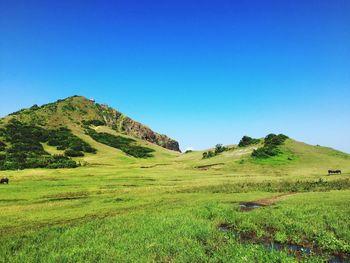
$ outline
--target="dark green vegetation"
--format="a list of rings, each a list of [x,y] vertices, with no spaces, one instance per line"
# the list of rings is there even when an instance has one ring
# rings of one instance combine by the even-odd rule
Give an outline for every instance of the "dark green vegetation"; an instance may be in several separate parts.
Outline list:
[[[151,153],[155,150],[149,148],[137,145],[136,146],[136,141],[133,139],[121,136],[117,136],[107,133],[99,133],[92,129],[87,128],[89,129],[86,129],[86,133],[92,138],[98,142],[102,143],[107,145],[121,150],[125,153],[134,157],[139,158],[145,158],[152,157]]]
[[[83,120],[82,123],[83,124],[85,128],[87,128],[91,125],[98,126],[106,125],[107,124],[103,121],[99,120]]]
[[[281,134],[277,135],[273,134],[268,134],[264,139],[264,146],[257,149],[252,152],[252,156],[256,158],[268,158],[274,156],[276,156],[281,153],[279,146],[283,144],[286,139],[288,139],[289,138],[285,135]]]
[[[70,130],[66,128],[60,128],[60,129],[48,131],[48,139],[47,144],[51,146],[56,146],[58,151],[59,150],[65,150],[65,155],[74,157],[77,156],[84,156],[83,152],[90,153],[96,153],[96,149],[93,148],[87,143],[78,137],[72,134],[71,130]]]
[[[4,151],[6,147],[6,144],[4,142],[0,141],[0,151]]]
[[[213,151],[210,150],[206,152],[203,152],[202,157],[204,159],[213,157],[223,152],[228,150],[229,149],[221,144],[217,144],[215,147],[215,150]]]
[[[260,141],[260,139],[250,138],[252,137],[247,136],[243,136],[238,145],[239,147],[243,147],[251,145],[258,144]]]
[[[12,170],[30,168],[73,168],[78,166],[77,163],[66,156],[84,156],[83,152],[95,153],[96,149],[92,148],[90,145],[71,133],[71,131],[65,128],[61,128],[56,130],[47,130],[37,126],[22,123],[12,118],[11,121],[1,129],[1,137],[6,143],[1,141],[0,146],[0,170]],[[46,143],[51,146],[57,146],[57,150],[65,150],[65,156],[59,155],[52,155],[44,150],[42,143]]]

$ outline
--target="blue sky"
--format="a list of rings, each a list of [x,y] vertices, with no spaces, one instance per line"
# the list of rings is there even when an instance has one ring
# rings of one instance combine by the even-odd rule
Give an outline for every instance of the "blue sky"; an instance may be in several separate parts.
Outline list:
[[[21,108],[45,103],[76,94],[94,98],[99,102],[108,104],[159,132],[164,133],[178,140],[182,149],[189,147],[196,149],[208,148],[218,143],[228,144],[237,143],[244,134],[261,137],[271,132],[284,133],[293,138],[313,144],[327,145],[350,153],[350,1],[346,0],[299,0],[198,1],[185,0],[163,1],[36,1],[0,0],[0,117]]]

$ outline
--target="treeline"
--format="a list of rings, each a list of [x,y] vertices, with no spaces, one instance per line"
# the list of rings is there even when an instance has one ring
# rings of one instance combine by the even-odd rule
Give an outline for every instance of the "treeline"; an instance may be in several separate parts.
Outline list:
[[[154,150],[149,148],[137,145],[136,146],[136,141],[133,139],[121,136],[117,136],[107,133],[100,133],[90,128],[85,129],[87,135],[88,135],[96,141],[105,144],[114,148],[122,150],[125,153],[134,157],[139,158],[145,158],[152,157],[152,152],[154,152]]]
[[[96,153],[96,150],[76,136],[72,134],[70,130],[66,128],[62,128],[55,130],[47,130],[41,127],[22,123],[15,119],[13,119],[6,125],[0,129],[0,170],[10,170],[30,168],[74,168],[78,166],[76,162],[68,157],[73,156],[82,156],[86,152]],[[65,155],[51,155],[45,151],[41,143],[48,143],[48,145],[56,146],[58,150],[65,150]]]

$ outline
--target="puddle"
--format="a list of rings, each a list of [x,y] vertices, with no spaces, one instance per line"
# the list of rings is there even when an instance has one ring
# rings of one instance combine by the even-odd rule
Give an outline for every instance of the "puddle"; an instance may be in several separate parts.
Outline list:
[[[264,205],[252,202],[248,202],[244,203],[240,203],[240,210],[243,211],[251,211],[251,210],[259,208],[264,207]]]
[[[270,242],[266,241],[262,241],[250,240],[247,238],[243,238],[238,234],[233,231],[229,224],[222,224],[218,226],[218,231],[225,233],[230,233],[233,238],[237,238],[241,244],[249,244],[262,245],[266,250],[273,251],[273,250],[278,251],[287,251],[289,255],[297,257],[297,258],[316,255],[321,256],[327,256],[321,249],[305,247],[300,245],[292,244],[284,244],[272,241]],[[330,259],[328,259],[327,263],[350,263],[350,255],[344,254],[332,254]]]
[[[219,225],[218,230],[222,232],[229,232],[230,230],[230,229],[229,225],[224,224],[220,224],[222,225]]]
[[[298,257],[303,256],[322,255],[322,252],[318,249],[313,249],[299,245],[291,244],[283,244],[275,242],[262,242],[257,244],[262,244],[265,248],[271,251],[275,250],[278,251],[288,251],[288,254],[293,255]],[[332,255],[330,259],[326,262],[331,263],[348,263],[349,261],[345,259],[344,255],[340,256],[336,255]]]

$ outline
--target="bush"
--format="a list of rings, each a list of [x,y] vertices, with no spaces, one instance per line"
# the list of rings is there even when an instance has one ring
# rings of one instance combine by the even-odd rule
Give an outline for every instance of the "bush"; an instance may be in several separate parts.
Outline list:
[[[0,141],[0,151],[4,151],[6,147],[6,144],[4,142]]]
[[[282,134],[277,135],[273,134],[270,134],[266,136],[264,142],[265,145],[273,145],[277,146],[278,145],[282,145],[287,138],[288,140],[288,137],[286,135]]]
[[[105,122],[100,120],[84,120],[83,119],[82,124],[88,126],[92,125],[97,126],[101,126],[105,125]]]
[[[264,146],[257,149],[252,152],[252,157],[259,158],[267,158],[271,157],[276,156],[281,153],[279,146],[283,144],[284,142],[288,137],[285,135],[281,134],[277,135],[273,134],[270,134],[265,137],[264,142]]]
[[[76,109],[76,107],[69,103],[65,105],[63,105],[62,110],[65,111],[75,111]]]
[[[66,151],[65,149],[64,155],[70,157],[80,157],[84,156],[84,153],[78,150],[68,149]]]
[[[48,168],[75,168],[79,166],[76,162],[65,156],[61,155],[54,155],[51,160],[53,160],[49,163]]]
[[[128,138],[121,136],[116,136],[111,134],[105,133],[99,133],[92,129],[89,128],[85,130],[87,134],[96,141],[110,146],[121,150],[125,153],[134,157],[139,158],[143,158],[152,157],[151,152],[155,151],[154,150],[146,147],[136,145],[136,141],[134,139]]]
[[[215,152],[211,151],[207,151],[209,152],[204,152],[203,155],[203,159],[214,157],[216,155]]]
[[[278,148],[277,147],[269,146],[265,146],[252,151],[252,155],[253,157],[260,158],[269,158],[269,157],[278,155],[280,152]]]
[[[50,138],[47,145],[56,146],[58,151],[59,150],[63,150],[70,149],[76,151],[86,152],[91,153],[96,153],[96,150],[87,143],[78,137],[72,134],[70,130],[66,128],[61,128],[57,130],[51,130],[49,136]]]
[[[216,155],[227,150],[227,148],[221,144],[217,144],[215,148],[215,155]]]
[[[36,110],[40,108],[37,104],[34,104],[31,108],[30,106],[30,110]]]
[[[79,138],[73,135],[70,130],[63,128],[56,130],[46,130],[40,127],[32,125],[24,124],[13,118],[1,131],[5,141],[10,143],[10,146],[6,148],[5,143],[1,141],[4,154],[1,155],[0,162],[0,170],[10,170],[30,168],[73,168],[78,166],[76,162],[65,156],[52,156],[43,149],[42,143],[46,142],[50,145],[59,147],[62,149],[70,149],[70,144],[90,152],[97,151]],[[83,153],[78,151],[73,153],[75,155],[79,154],[80,157]]]
[[[260,139],[250,138],[252,137],[247,136],[243,136],[238,145],[239,147],[243,147],[259,143],[260,141]]]
[[[215,148],[214,152],[210,150],[208,152],[204,152],[202,156],[202,159],[210,158],[215,156],[223,152],[228,150],[229,149],[221,144],[217,144],[215,147]]]

